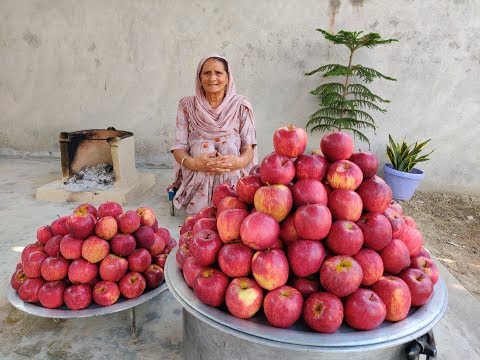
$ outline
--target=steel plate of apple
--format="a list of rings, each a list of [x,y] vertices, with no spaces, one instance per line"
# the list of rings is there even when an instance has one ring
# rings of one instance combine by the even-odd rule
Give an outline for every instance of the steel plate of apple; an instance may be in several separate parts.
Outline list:
[[[96,208],[90,204],[81,204],[74,209],[73,213],[54,220],[51,224],[39,227],[36,234],[37,242],[26,246],[22,252],[20,260],[10,282],[11,288],[18,293],[18,298],[25,303],[37,304],[47,309],[92,310],[96,308],[90,304],[107,307],[134,299],[154,293],[164,281],[164,268],[167,256],[176,244],[176,240],[172,238],[168,229],[160,227],[153,210],[147,207],[140,207],[135,210],[124,210],[120,204],[113,202],[105,202]],[[35,310],[35,304],[27,307]]]
[[[263,159],[258,167],[252,169],[251,174],[239,180],[236,188],[224,182],[213,190],[212,205],[187,218],[180,229],[179,247],[175,254],[176,262],[186,281],[201,302],[216,307],[224,304],[230,313],[238,318],[249,319],[261,309],[270,325],[280,328],[288,328],[301,319],[314,331],[333,334],[345,322],[356,330],[373,330],[385,321],[398,322],[407,317],[412,306],[420,306],[429,301],[438,280],[438,269],[424,248],[422,235],[414,220],[403,212],[401,205],[393,201],[391,188],[377,174],[378,160],[373,153],[354,152],[354,144],[351,136],[343,132],[333,132],[322,137],[319,148],[306,155],[307,135],[304,129],[291,125],[275,131],[273,138],[274,151]]]

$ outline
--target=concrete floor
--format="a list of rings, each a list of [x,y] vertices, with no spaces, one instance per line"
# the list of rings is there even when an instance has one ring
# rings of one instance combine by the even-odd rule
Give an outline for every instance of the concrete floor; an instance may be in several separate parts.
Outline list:
[[[168,291],[136,307],[137,341],[130,336],[131,322],[128,311],[95,317],[55,321],[26,314],[16,309],[8,302],[5,293],[15,266],[19,259],[22,247],[35,241],[36,229],[42,225],[49,224],[58,216],[69,214],[76,207],[75,203],[53,203],[34,200],[35,189],[61,177],[59,160],[45,159],[20,159],[0,158],[0,243],[4,246],[0,256],[0,279],[4,287],[0,300],[0,316],[2,323],[0,330],[0,359],[182,359],[182,314],[180,306]],[[449,293],[449,305],[444,316],[434,329],[439,359],[445,360],[460,359],[480,359],[480,302],[467,291],[443,266],[439,265],[442,276],[447,285]],[[160,226],[168,228],[174,237],[178,239],[178,226],[184,219],[180,216],[171,217],[168,212],[167,195],[164,190],[171,177],[171,170],[142,166],[139,170],[155,173],[156,184],[135,201],[125,206],[126,209],[135,209],[141,205],[150,206],[156,211]]]

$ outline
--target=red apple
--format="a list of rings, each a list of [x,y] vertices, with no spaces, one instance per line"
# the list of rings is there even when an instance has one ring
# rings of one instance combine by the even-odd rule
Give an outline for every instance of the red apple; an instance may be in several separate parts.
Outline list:
[[[92,263],[98,263],[109,254],[110,250],[110,246],[108,242],[96,236],[91,236],[85,239],[82,245],[82,257]]]
[[[192,215],[187,217],[181,227],[179,231],[180,235],[184,234],[185,232],[192,231],[194,225],[197,220],[195,216]]]
[[[125,257],[131,254],[135,250],[136,246],[136,241],[132,234],[117,234],[112,238],[110,242],[112,254],[113,253],[116,255]]]
[[[82,250],[83,240],[76,238],[71,235],[66,235],[61,239],[59,247],[60,252],[63,257],[67,259],[76,259],[81,257]]]
[[[181,235],[182,236],[193,236],[193,234],[197,233],[202,230],[211,230],[217,232],[217,219],[212,217],[206,217],[200,219],[196,221],[193,227],[192,231],[187,232]]]
[[[51,309],[57,308],[63,305],[64,301],[63,302],[63,297],[66,286],[63,281],[48,281],[41,286],[38,291],[38,297],[39,301],[43,307]]]
[[[200,210],[194,217],[195,219],[195,221],[197,221],[203,218],[216,218],[217,213],[217,209],[215,206],[211,205],[209,205]]]
[[[247,211],[249,210],[249,207],[247,203],[241,200],[237,197],[231,196],[225,196],[219,203],[217,207],[217,219],[219,215],[219,214],[224,211],[228,209],[243,209]]]
[[[404,216],[406,215],[402,216],[404,217],[405,222],[407,226],[417,229],[417,225],[415,221],[412,217],[408,216]]]
[[[352,137],[349,134],[341,132],[335,132],[328,134],[324,135],[321,139],[320,146],[322,152],[327,159],[331,162],[339,160],[345,160],[351,157],[353,153],[354,149],[354,145]]]
[[[312,240],[319,240],[325,238],[328,234],[330,230],[332,222],[332,219],[330,211],[327,207],[319,204],[308,204],[300,207],[295,211],[294,218],[294,225],[297,233],[300,238]]]
[[[212,202],[215,207],[218,207],[219,204],[222,199],[227,196],[237,196],[237,192],[233,186],[227,183],[223,183],[219,185],[213,190],[212,197]]]
[[[328,196],[328,206],[331,212],[333,219],[338,220],[344,220],[357,221],[359,220],[363,210],[363,203],[361,197],[355,191],[340,189],[338,189],[331,192]]]
[[[246,217],[240,227],[240,235],[243,243],[251,248],[255,250],[262,250],[267,248],[273,244],[277,240],[280,231],[280,227],[277,221],[270,215],[260,212],[255,212]]]
[[[119,230],[123,233],[128,234],[134,233],[140,226],[140,218],[137,212],[136,212],[132,210],[129,210],[117,216],[116,218]]]
[[[295,166],[293,162],[289,157],[273,152],[264,158],[260,165],[260,177],[263,183],[269,185],[279,184],[288,185],[293,179],[295,175]]]
[[[120,296],[120,291],[119,287],[115,282],[109,281],[98,281],[93,288],[92,296],[95,303],[101,306],[108,306],[112,305],[117,302]]]
[[[178,267],[182,270],[187,259],[191,257],[192,257],[192,255],[190,249],[190,245],[186,243],[179,245],[179,246],[175,256],[176,256],[176,260]]]
[[[397,202],[394,200],[393,199],[389,206],[389,208],[390,208],[396,211],[399,215],[403,217],[403,215],[404,215],[402,206]]]
[[[304,128],[296,127],[292,124],[291,125],[279,128],[274,133],[273,138],[273,142],[274,148],[277,153],[290,158],[295,158],[302,154],[305,150],[307,145],[307,134]]]
[[[360,264],[363,272],[363,276],[362,280],[361,285],[365,286],[369,286],[378,281],[384,272],[384,268],[382,259],[379,254],[375,251],[367,248],[363,248],[352,257]]]
[[[409,268],[402,271],[398,276],[405,282],[409,288],[411,293],[411,306],[419,306],[423,305],[428,302],[431,297],[433,293],[434,287],[433,283],[429,276],[420,269],[413,268]]]
[[[146,282],[144,278],[140,273],[136,272],[130,272],[125,274],[119,282],[119,287],[121,294],[125,297],[129,299],[136,298],[143,294],[146,287]]]
[[[386,182],[376,180],[373,178],[364,180],[358,188],[357,192],[360,196],[362,200],[364,208],[368,211],[383,213],[389,206],[392,200],[392,192],[390,186],[385,183]]]
[[[203,230],[198,233],[194,235],[190,243],[190,251],[192,255],[195,259],[198,264],[205,266],[213,264],[217,261],[218,254],[223,244],[219,236],[216,232],[209,230]]]
[[[384,303],[376,293],[369,289],[359,288],[356,291],[349,295],[345,302],[344,313],[346,322],[353,328],[357,330],[372,330],[379,326],[384,321],[386,314],[386,308]]]
[[[44,245],[50,238],[54,236],[51,230],[50,226],[46,225],[47,226],[41,226],[37,231],[36,236],[39,243]]]
[[[429,258],[421,256],[418,256],[413,258],[413,260],[411,264],[411,268],[415,268],[420,270],[427,274],[430,278],[432,281],[434,285],[438,282],[439,276],[439,271],[437,266],[433,260]]]
[[[99,274],[102,280],[108,281],[115,282],[119,281],[127,272],[129,263],[128,263],[127,259],[117,256],[113,254],[108,254],[101,262],[99,268]]]
[[[150,226],[142,225],[133,233],[133,234],[136,240],[137,247],[148,249],[152,246],[155,240],[155,233]]]
[[[199,300],[208,305],[217,307],[223,304],[225,300],[225,295],[229,282],[228,277],[219,270],[212,268],[206,268],[198,273],[195,278],[192,285],[195,294]]]
[[[357,224],[361,228],[364,238],[364,246],[372,249],[377,251],[382,249],[389,244],[392,239],[392,228],[387,218],[383,215],[379,213],[371,212],[367,212],[361,216]]]
[[[309,277],[305,277],[301,278],[295,277],[291,285],[301,293],[303,298],[305,299],[312,294],[316,292],[320,291],[320,284],[317,278],[319,276],[307,276]]]
[[[407,317],[411,304],[411,293],[406,283],[398,277],[394,276],[382,276],[377,282],[373,284],[371,288],[382,300],[386,307],[386,315],[385,319],[389,321],[396,322],[402,320]]]
[[[95,235],[105,240],[110,240],[116,234],[118,230],[118,226],[116,220],[111,216],[106,216],[104,217],[99,219],[96,224],[95,227]]]
[[[360,250],[363,244],[363,234],[361,229],[353,221],[343,220],[338,220],[333,222],[329,233],[326,239],[326,244],[336,255],[354,255]]]
[[[400,238],[401,235],[405,226],[405,221],[401,215],[393,208],[389,206],[383,213],[383,214],[389,221],[392,227],[392,238],[396,238],[396,239]]]
[[[143,225],[147,226],[152,227],[156,220],[156,216],[154,210],[150,208],[146,207],[138,207],[136,211],[140,218],[140,224]]]
[[[23,268],[20,268],[15,271],[11,278],[11,282],[10,283],[12,288],[17,291],[23,282],[28,278],[25,274],[23,270]]]
[[[168,254],[163,254],[163,253],[161,254],[156,256],[152,258],[152,263],[156,263],[154,264],[158,265],[163,268],[165,267],[166,259],[167,261]]]
[[[44,246],[38,243],[34,243],[36,244],[28,244],[22,251],[21,256],[21,260],[22,266],[25,261],[30,253],[39,251],[41,252],[45,252],[44,247]]]
[[[288,260],[284,252],[279,249],[269,249],[261,251],[257,251],[252,258],[251,267],[253,276],[257,283],[263,288],[267,290],[272,290],[278,287],[286,284],[289,274],[289,269]]]
[[[90,214],[96,218],[97,218],[97,210],[93,205],[86,203],[79,205],[74,209],[73,214],[85,214],[89,213]]]
[[[317,241],[300,239],[288,246],[287,255],[291,271],[298,277],[304,277],[318,272],[326,256],[325,250],[322,244]]]
[[[303,179],[313,179],[317,180],[322,181],[326,174],[328,167],[328,163],[324,157],[320,155],[311,155],[303,154],[298,156],[294,163],[295,167],[295,177],[297,181]]]
[[[248,204],[254,204],[254,199],[255,193],[263,184],[259,176],[254,175],[250,175],[242,178],[238,180],[237,185],[237,191],[239,199],[243,201]]]
[[[381,256],[384,267],[385,272],[391,275],[397,275],[401,271],[406,268],[410,266],[410,258],[407,246],[401,240],[397,239],[393,239],[386,247],[379,251],[379,255]]]
[[[423,246],[422,248],[418,254],[414,256],[423,256],[428,258],[432,258],[430,256],[430,254]]]
[[[110,216],[114,218],[116,218],[121,214],[123,213],[123,209],[121,205],[115,202],[107,202],[99,205],[97,212],[97,216],[100,218],[107,217],[105,216]]]
[[[361,169],[355,164],[347,160],[339,160],[332,163],[329,167],[326,177],[328,183],[333,189],[356,190],[361,184],[363,179],[363,175]]]
[[[299,179],[296,183],[292,185],[291,190],[293,198],[293,202],[295,207],[299,207],[303,205],[310,204],[318,204],[326,206],[328,202],[328,197],[325,188],[322,183],[318,180],[314,179]]]
[[[34,303],[39,301],[38,294],[40,287],[46,282],[41,278],[27,278],[20,286],[18,290],[18,296],[22,301],[30,303]]]
[[[73,260],[69,267],[68,272],[68,278],[71,283],[76,284],[80,283],[84,284],[88,283],[96,277],[98,273],[98,266],[95,264],[93,264],[82,258],[77,259]]]
[[[303,318],[308,326],[316,332],[325,333],[334,333],[342,324],[344,313],[342,303],[338,297],[327,292],[317,292],[310,295],[305,301],[303,309]]]
[[[408,249],[410,256],[414,256],[419,253],[423,246],[423,238],[421,232],[417,229],[409,226],[405,226],[400,236],[400,240],[404,242]]]
[[[256,165],[255,165],[250,169],[249,174],[250,175],[260,176],[259,172],[259,168],[260,168],[258,164]]]
[[[41,267],[41,274],[43,278],[47,281],[52,281],[61,280],[67,276],[69,266],[69,262],[65,258],[61,257],[48,257],[42,262]]]
[[[148,249],[152,257],[154,257],[161,254],[165,248],[166,245],[164,240],[161,236],[156,233],[154,235],[154,242],[152,246]]]
[[[240,228],[245,218],[249,215],[248,211],[244,209],[235,208],[233,209],[229,209],[219,212],[218,216],[216,220],[216,229],[218,230],[218,234],[220,238],[223,243],[228,243],[240,239]]]
[[[72,310],[79,310],[87,308],[91,304],[92,300],[92,289],[88,285],[82,284],[77,285],[73,285],[68,287],[64,292],[64,302],[67,307]]]
[[[22,263],[24,272],[27,277],[32,278],[37,278],[41,277],[41,266],[43,262],[48,256],[45,252],[41,251],[36,251],[30,253]]]
[[[158,221],[156,218],[154,222],[151,226],[152,230],[154,230],[154,233],[158,228]]]
[[[230,313],[236,317],[243,319],[247,319],[255,315],[262,305],[263,299],[263,291],[259,285],[252,279],[245,277],[239,277],[232,280],[226,289],[225,298],[226,305]]]
[[[279,184],[275,185],[269,185],[260,187],[255,193],[254,202],[255,209],[259,212],[265,213],[273,217],[278,222],[282,222],[292,209],[293,201],[291,190],[287,186]]]
[[[320,283],[327,291],[339,297],[347,296],[355,291],[361,284],[363,277],[363,272],[359,263],[350,256],[338,255],[329,258],[324,261],[320,270]]]
[[[299,239],[299,237],[295,229],[294,222],[294,213],[290,213],[280,224],[280,228],[279,237],[283,242],[287,246]]]
[[[352,154],[348,160],[352,162],[359,166],[362,171],[364,179],[371,178],[376,175],[378,168],[378,159],[374,153],[368,152],[361,152],[361,151]]]
[[[82,213],[77,213],[69,216],[66,221],[66,226],[69,233],[72,236],[79,239],[84,239],[90,235],[94,231],[95,225],[95,219],[91,214],[87,213],[81,214]]]
[[[156,288],[163,282],[164,278],[164,272],[163,268],[158,265],[154,264],[152,264],[144,271],[143,275],[145,279],[147,287],[147,288],[151,289],[155,289]]]
[[[241,243],[235,243],[225,244],[220,250],[218,256],[218,262],[219,266],[223,273],[232,278],[239,277],[244,277],[249,275],[251,271],[251,263],[253,255],[253,250],[244,244],[240,242]]]
[[[147,249],[141,248],[137,248],[133,253],[129,255],[127,259],[128,261],[128,266],[130,271],[142,273],[150,266],[152,259],[150,254]]]
[[[60,253],[60,243],[63,236],[59,235],[56,235],[52,237],[45,243],[44,250],[49,256],[54,257],[58,256]]]
[[[283,328],[287,328],[294,324],[302,315],[303,302],[303,298],[299,291],[292,287],[285,285],[268,292],[263,301],[263,309],[268,322],[274,327]]]
[[[53,235],[60,235],[64,236],[68,234],[68,231],[66,226],[66,222],[69,217],[70,216],[64,216],[60,218],[55,220],[54,220],[50,226],[51,232],[52,230]]]
[[[184,261],[183,266],[183,275],[186,283],[189,287],[193,287],[193,282],[197,274],[201,271],[207,268],[207,266],[202,266],[197,264],[194,258],[190,256]],[[158,266],[162,267],[161,265]]]

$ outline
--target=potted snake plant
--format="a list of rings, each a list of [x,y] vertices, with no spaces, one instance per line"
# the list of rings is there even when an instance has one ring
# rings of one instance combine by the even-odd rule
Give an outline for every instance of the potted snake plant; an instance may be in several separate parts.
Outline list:
[[[429,160],[428,156],[435,150],[433,150],[426,154],[422,155],[422,152],[431,139],[418,143],[418,142],[407,144],[404,138],[401,142],[395,141],[389,133],[389,142],[386,147],[386,154],[391,163],[385,163],[384,170],[384,181],[391,187],[394,199],[399,200],[410,200],[424,175],[423,171],[415,167],[417,163]]]

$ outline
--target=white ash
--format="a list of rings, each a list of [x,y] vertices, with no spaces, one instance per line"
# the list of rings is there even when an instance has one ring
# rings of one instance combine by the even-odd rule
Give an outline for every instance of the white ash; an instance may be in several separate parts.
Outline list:
[[[85,166],[73,175],[65,184],[64,190],[75,192],[97,190],[110,190],[114,188],[115,176],[112,163],[103,163],[93,166]]]

